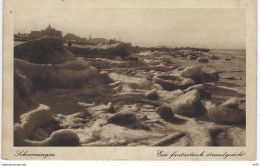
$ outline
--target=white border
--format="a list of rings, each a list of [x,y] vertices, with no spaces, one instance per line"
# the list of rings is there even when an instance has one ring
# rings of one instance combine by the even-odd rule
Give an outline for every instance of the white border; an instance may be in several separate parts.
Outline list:
[[[148,161],[43,161],[20,161],[4,160],[0,159],[0,163],[1,165],[6,164],[10,165],[11,164],[16,164],[37,165],[41,166],[50,165],[48,166],[56,165],[60,165],[69,166],[73,165],[78,166],[76,165],[82,166],[89,165],[94,166],[107,165],[120,166],[124,164],[125,165],[142,165],[157,166],[158,164],[169,165],[182,165],[187,166],[185,165],[200,166],[209,165],[209,164],[213,166],[221,165],[238,166],[242,166],[248,165],[252,166],[256,163],[260,164],[260,155],[259,151],[260,151],[259,139],[260,127],[258,127],[257,130],[257,159],[258,160],[250,162],[244,161],[229,162],[231,161],[226,162],[220,161],[215,162],[205,161],[200,161],[196,162],[192,161],[152,161],[154,162]],[[260,64],[260,57],[259,52],[260,50],[258,41],[260,38],[259,34],[257,33],[257,126],[260,126],[260,117],[259,119],[260,107],[260,88],[259,90],[260,84]],[[0,29],[2,34],[3,30],[3,0],[0,0],[1,10],[0,16],[1,24]],[[258,27],[260,19],[260,14],[258,11],[257,16],[257,32],[260,32],[259,31],[259,27]],[[2,54],[1,53],[1,55],[0,62],[0,71],[2,74]],[[0,96],[0,105],[2,106],[2,87],[0,90],[1,95]],[[0,147],[2,147],[2,136],[0,136]],[[1,34],[0,44],[3,46],[2,36]],[[1,122],[0,124],[0,129],[2,135],[2,124]],[[260,9],[260,3],[257,4],[257,9]],[[0,80],[1,88],[2,86],[2,78],[1,76]],[[0,117],[2,122],[2,110],[1,112]],[[0,48],[0,49],[2,53],[2,47]],[[0,154],[1,156],[1,152],[0,150]]]

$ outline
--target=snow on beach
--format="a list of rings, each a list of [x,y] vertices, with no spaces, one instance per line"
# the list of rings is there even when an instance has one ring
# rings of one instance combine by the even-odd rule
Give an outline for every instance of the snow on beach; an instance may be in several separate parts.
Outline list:
[[[245,85],[246,81],[245,72],[245,50],[210,50],[209,52],[193,50],[139,50],[133,47],[128,43],[114,42],[116,43],[105,42],[101,45],[89,47],[66,46],[60,38],[44,38],[17,44],[14,49],[14,117],[15,121],[14,130],[15,146],[245,146]]]

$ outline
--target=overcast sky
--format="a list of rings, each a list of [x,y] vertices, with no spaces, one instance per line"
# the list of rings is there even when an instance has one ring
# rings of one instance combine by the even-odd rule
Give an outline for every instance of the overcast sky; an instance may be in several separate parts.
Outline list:
[[[159,46],[182,47],[195,47],[206,48],[229,49],[245,49],[245,11],[241,9],[86,9],[80,8],[82,9],[74,9],[64,10],[60,9],[38,10],[33,9],[17,11],[14,12],[15,16],[15,33],[28,33],[32,30],[38,30],[45,29],[50,23],[52,27],[62,31],[64,35],[69,32],[84,37],[89,37],[90,33],[94,37],[102,37],[110,39],[116,38],[117,40],[120,37],[122,41],[126,41],[130,42],[134,45],[145,46]]]

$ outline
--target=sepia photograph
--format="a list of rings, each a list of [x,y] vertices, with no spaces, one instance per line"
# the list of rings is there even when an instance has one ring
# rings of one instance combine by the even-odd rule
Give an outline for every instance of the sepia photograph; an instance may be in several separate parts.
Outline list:
[[[195,158],[206,157],[216,160],[236,157],[241,159],[251,153],[245,150],[249,146],[248,142],[255,143],[254,110],[254,96],[248,93],[248,84],[256,85],[255,79],[251,76],[252,82],[248,82],[249,69],[256,73],[248,64],[248,55],[253,53],[249,49],[253,39],[249,40],[247,10],[242,3],[235,3],[241,6],[232,8],[216,7],[144,7],[109,7],[105,5],[88,7],[68,5],[59,7],[55,4],[47,6],[40,2],[30,7],[16,4],[12,10],[7,9],[7,13],[12,16],[12,25],[6,32],[13,35],[8,40],[11,51],[3,56],[10,58],[7,63],[12,66],[9,71],[8,78],[12,83],[3,85],[9,87],[10,96],[8,102],[10,109],[3,111],[8,112],[10,126],[12,133],[8,135],[8,139],[15,150],[11,154],[16,157],[35,157],[54,158],[57,154],[47,149],[34,151],[35,147],[56,148],[96,148],[95,155],[99,148],[107,148],[112,154],[115,147],[122,148],[120,152],[115,149],[115,153],[119,156],[123,155],[123,148],[153,148],[154,157],[163,159],[166,155],[168,159],[187,157]],[[221,149],[215,155],[213,147],[238,148],[229,151]],[[191,147],[198,148],[212,148],[196,152],[186,149]],[[159,148],[168,148],[168,154]],[[119,157],[107,157],[107,159],[122,159]],[[248,119],[249,110],[251,114],[254,118]],[[250,104],[253,109],[248,110]],[[186,150],[183,154],[180,149]],[[141,155],[135,158],[141,159]]]
[[[245,11],[240,9],[102,9],[89,9],[83,10],[60,11],[60,15],[56,16],[51,13],[43,13],[31,15],[31,10],[15,16],[14,31],[14,146],[21,146],[245,146],[245,87],[246,83],[245,48]],[[66,15],[73,16],[66,20]]]

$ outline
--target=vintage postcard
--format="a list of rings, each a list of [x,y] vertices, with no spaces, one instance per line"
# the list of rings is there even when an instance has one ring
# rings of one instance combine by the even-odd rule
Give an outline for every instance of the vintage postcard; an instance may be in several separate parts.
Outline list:
[[[68,0],[19,0],[7,1],[3,2],[4,17],[3,40],[3,128],[2,159],[15,160],[164,160],[168,161],[183,160],[221,160],[225,161],[236,160],[256,160],[256,0],[187,0],[144,0],[140,1],[112,0],[80,0],[76,1]]]

